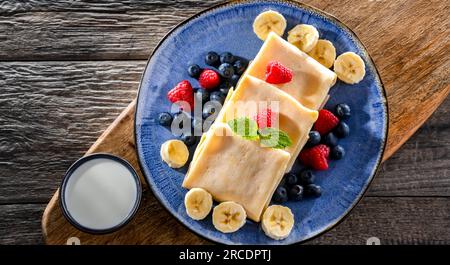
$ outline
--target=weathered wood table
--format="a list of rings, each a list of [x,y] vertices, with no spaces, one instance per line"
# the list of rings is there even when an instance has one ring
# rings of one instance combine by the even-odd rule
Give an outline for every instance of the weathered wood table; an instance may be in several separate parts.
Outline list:
[[[65,171],[71,163],[81,156],[117,116],[135,98],[139,79],[151,50],[170,28],[191,15],[221,1],[131,1],[97,1],[97,3],[69,0],[53,1],[2,1],[0,7],[0,244],[25,244],[42,243],[41,219],[43,210],[58,186]],[[364,198],[347,219],[331,231],[309,243],[316,244],[364,244],[369,237],[376,236],[385,244],[412,243],[450,243],[450,101],[446,98],[449,92],[450,61],[450,4],[446,1],[401,0],[397,1],[329,1],[309,0],[305,2],[333,14],[355,31],[367,47],[375,61],[388,91],[388,97],[405,97],[404,103],[390,107],[390,124],[400,137],[389,140],[392,152],[400,148],[384,165]],[[166,237],[151,243],[199,243],[204,242],[181,226],[168,213],[159,223],[171,224],[172,229],[160,232]],[[433,109],[443,101],[443,105],[404,145],[404,140],[417,129],[414,124],[422,124],[430,114],[423,109]],[[420,98],[410,95],[404,86],[423,91]],[[155,201],[148,205],[154,210],[165,210]]]

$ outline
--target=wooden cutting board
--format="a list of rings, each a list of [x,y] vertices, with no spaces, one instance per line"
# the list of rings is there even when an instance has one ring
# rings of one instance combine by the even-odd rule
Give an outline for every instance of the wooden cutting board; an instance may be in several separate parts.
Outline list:
[[[389,130],[387,146],[383,160],[388,158],[420,127],[450,93],[448,54],[450,50],[449,30],[441,23],[448,24],[446,9],[446,1],[437,1],[431,4],[427,1],[403,1],[393,1],[369,4],[364,1],[352,2],[349,6],[336,4],[331,0],[316,3],[320,6],[341,16],[352,18],[352,12],[365,13],[367,18],[359,23],[353,29],[367,46],[378,68],[387,93],[389,109]],[[134,140],[134,114],[136,101],[134,99],[85,154],[105,152],[117,155],[129,161],[139,173],[144,187],[141,206],[135,218],[126,226],[119,231],[106,235],[92,235],[81,232],[69,224],[63,216],[59,204],[58,191],[54,195],[43,213],[42,226],[44,239],[47,244],[66,244],[69,237],[78,237],[83,244],[200,244],[208,242],[190,232],[173,218],[169,213],[162,208],[146,185],[138,164]],[[403,70],[409,64],[416,64],[416,67],[407,67],[408,71]]]

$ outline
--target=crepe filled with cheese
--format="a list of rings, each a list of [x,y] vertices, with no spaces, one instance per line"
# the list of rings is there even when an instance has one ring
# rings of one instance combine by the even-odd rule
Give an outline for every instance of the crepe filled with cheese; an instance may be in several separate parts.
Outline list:
[[[267,207],[276,188],[284,175],[285,169],[290,159],[290,154],[284,150],[262,147],[258,141],[247,140],[239,136],[234,134],[227,124],[216,122],[208,132],[196,161],[192,163],[182,185],[185,188],[202,188],[209,192],[215,200],[220,202],[227,201],[233,201],[243,206],[249,218],[259,223],[263,210]]]
[[[337,76],[334,72],[328,69],[305,53],[276,34],[271,32],[262,46],[259,52],[248,68],[245,74],[253,76],[265,81],[266,68],[270,61],[276,61],[293,71],[293,78],[290,82],[282,84],[273,85],[289,94],[304,106],[317,111],[327,97],[330,88],[335,84]]]

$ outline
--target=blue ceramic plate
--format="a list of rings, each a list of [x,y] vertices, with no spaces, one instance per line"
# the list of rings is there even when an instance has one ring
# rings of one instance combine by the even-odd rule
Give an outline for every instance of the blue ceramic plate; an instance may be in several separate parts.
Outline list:
[[[227,244],[292,244],[310,239],[331,228],[344,218],[360,199],[373,178],[380,163],[384,149],[387,132],[388,117],[386,100],[383,87],[373,62],[365,49],[354,33],[335,18],[318,10],[298,3],[283,1],[251,1],[228,3],[211,8],[187,20],[170,32],[156,48],[147,65],[140,86],[135,122],[135,131],[137,150],[141,166],[147,180],[155,195],[170,213],[186,226],[199,235],[214,241]],[[347,151],[345,158],[336,162],[331,162],[329,171],[317,172],[317,184],[323,188],[323,194],[320,198],[285,203],[295,214],[295,225],[289,237],[281,241],[272,240],[265,235],[259,224],[250,221],[237,232],[229,234],[220,233],[212,225],[211,214],[204,221],[195,221],[187,217],[183,201],[186,191],[181,185],[186,169],[176,170],[169,168],[160,158],[160,146],[165,141],[174,138],[168,129],[159,125],[157,119],[159,111],[170,111],[171,104],[166,98],[166,94],[175,84],[184,79],[189,79],[194,86],[198,86],[197,81],[188,77],[186,70],[187,66],[194,63],[204,66],[204,56],[208,51],[229,52],[250,59],[254,58],[263,43],[252,31],[253,20],[260,13],[269,9],[276,10],[285,16],[288,22],[287,31],[297,24],[304,23],[313,25],[319,30],[321,39],[328,39],[335,45],[338,55],[347,51],[353,51],[362,57],[366,65],[366,76],[358,85],[347,85],[339,81],[331,90],[331,98],[328,103],[329,108],[343,101],[352,107],[352,116],[348,122],[352,134],[339,142]]]

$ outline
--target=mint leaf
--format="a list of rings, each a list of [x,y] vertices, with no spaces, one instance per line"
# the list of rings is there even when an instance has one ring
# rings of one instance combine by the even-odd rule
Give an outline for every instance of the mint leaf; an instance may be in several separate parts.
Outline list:
[[[256,122],[246,117],[243,117],[239,118],[228,121],[228,125],[230,126],[234,133],[235,133],[248,140],[257,140],[259,139],[258,132],[258,127]]]
[[[290,138],[287,133],[284,132],[275,128],[267,127],[269,128],[260,129],[259,131],[259,135],[261,140],[261,144],[267,147],[275,148],[279,149],[283,149],[292,145],[292,142]]]

